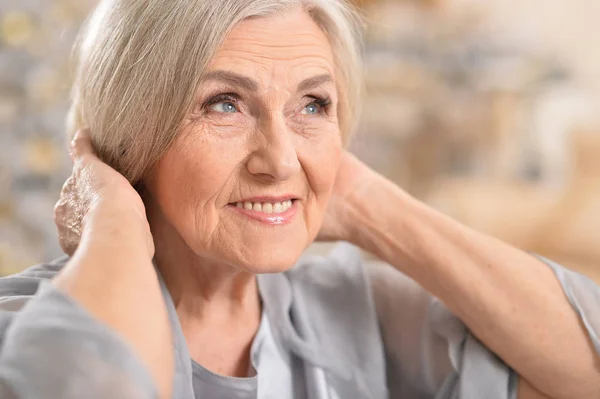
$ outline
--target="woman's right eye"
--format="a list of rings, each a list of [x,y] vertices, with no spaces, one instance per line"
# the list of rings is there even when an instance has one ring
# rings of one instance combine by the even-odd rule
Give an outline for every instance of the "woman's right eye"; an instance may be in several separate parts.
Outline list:
[[[222,102],[215,103],[210,106],[210,110],[212,111],[224,113],[234,113],[238,112],[238,110],[236,106],[233,102],[227,101],[220,101]]]

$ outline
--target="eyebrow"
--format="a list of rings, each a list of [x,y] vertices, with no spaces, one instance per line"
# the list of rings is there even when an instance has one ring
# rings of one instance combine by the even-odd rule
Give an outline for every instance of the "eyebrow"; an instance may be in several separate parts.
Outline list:
[[[216,70],[207,73],[202,79],[202,81],[213,80],[223,81],[233,85],[238,86],[248,91],[258,91],[258,83],[254,80],[248,77],[232,72],[221,70]]]
[[[248,91],[258,91],[259,84],[251,78],[229,71],[220,70],[216,70],[207,73],[202,79],[202,81],[214,80],[223,81],[242,88]],[[333,82],[333,77],[329,74],[321,74],[306,79],[299,83],[296,91],[304,91],[312,89],[329,82]]]
[[[317,87],[325,83],[333,82],[333,77],[329,74],[318,75],[310,78],[308,78],[299,83],[297,91],[306,91]]]

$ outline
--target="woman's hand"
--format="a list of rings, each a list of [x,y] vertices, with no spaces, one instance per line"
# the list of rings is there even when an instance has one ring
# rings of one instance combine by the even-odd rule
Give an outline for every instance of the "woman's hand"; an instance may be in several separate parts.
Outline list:
[[[343,151],[336,179],[321,229],[317,238],[320,241],[348,241],[353,242],[354,235],[358,233],[356,230],[356,224],[353,203],[358,198],[367,195],[373,182],[382,177],[375,172],[349,152]]]
[[[79,245],[83,229],[86,223],[88,213],[102,214],[102,222],[106,227],[112,223],[123,226],[125,220],[132,223],[127,225],[137,234],[141,235],[147,246],[146,250],[151,259],[154,252],[153,242],[145,215],[144,205],[139,195],[127,180],[119,173],[96,157],[88,132],[79,130],[72,141],[70,151],[74,164],[72,175],[67,180],[62,189],[60,198],[55,207],[55,221],[58,231],[60,245],[65,253],[72,256]],[[108,230],[100,229],[99,234]]]
[[[95,318],[111,328],[127,342],[152,375],[161,398],[170,398],[172,393],[173,361],[171,327],[157,275],[152,263],[154,247],[142,200],[134,189],[125,178],[94,155],[89,135],[80,131],[72,142],[71,153],[74,163],[73,173],[64,185],[60,199],[55,208],[55,218],[59,233],[61,246],[72,258],[52,282],[80,304]]]

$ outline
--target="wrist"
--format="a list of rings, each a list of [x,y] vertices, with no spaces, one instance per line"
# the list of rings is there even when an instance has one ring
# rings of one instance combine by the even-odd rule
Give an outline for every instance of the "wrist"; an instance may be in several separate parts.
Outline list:
[[[148,222],[142,204],[142,208],[124,201],[115,201],[107,202],[100,200],[92,205],[82,221],[81,241],[88,248],[103,252],[120,253],[131,255],[142,256],[151,260],[154,254],[154,248]]]
[[[402,232],[409,231],[408,225],[415,200],[407,193],[381,175],[375,174],[360,190],[356,190],[348,196],[347,209],[348,221],[344,224],[348,241],[364,250],[374,254],[383,260],[388,261],[390,248],[395,237],[408,235]]]

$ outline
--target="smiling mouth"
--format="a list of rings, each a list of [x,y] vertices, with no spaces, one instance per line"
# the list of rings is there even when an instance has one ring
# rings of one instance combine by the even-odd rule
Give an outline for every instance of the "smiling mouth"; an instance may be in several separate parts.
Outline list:
[[[289,199],[284,201],[278,202],[254,202],[248,201],[232,203],[237,208],[243,209],[248,211],[252,211],[259,212],[267,214],[280,214],[284,213],[292,207],[295,200]]]
[[[287,200],[275,202],[266,202],[250,201],[238,202],[227,204],[230,208],[240,215],[268,225],[284,225],[290,223],[296,214],[298,199],[287,199]]]

